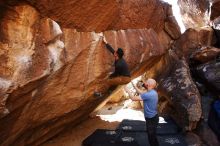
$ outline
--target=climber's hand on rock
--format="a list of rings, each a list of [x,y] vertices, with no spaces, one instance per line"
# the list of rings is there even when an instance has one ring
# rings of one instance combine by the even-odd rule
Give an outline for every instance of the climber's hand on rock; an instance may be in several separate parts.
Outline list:
[[[103,34],[103,32],[101,32],[97,34],[99,37],[104,37]]]
[[[101,39],[105,42],[103,43],[107,43],[106,39],[103,33],[103,32],[99,33],[98,34],[98,35],[100,38]]]
[[[107,42],[105,36],[103,36],[103,40],[107,45]]]

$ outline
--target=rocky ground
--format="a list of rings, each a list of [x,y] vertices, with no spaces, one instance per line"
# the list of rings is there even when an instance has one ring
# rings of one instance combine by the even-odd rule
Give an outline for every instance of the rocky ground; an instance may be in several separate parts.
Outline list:
[[[118,125],[120,123],[116,122],[110,122],[102,120],[98,117],[94,118],[90,118],[79,125],[77,127],[71,128],[68,130],[58,135],[58,137],[56,137],[43,144],[43,146],[81,146],[82,141],[93,132],[97,129],[115,129]],[[95,123],[97,124],[94,124]]]

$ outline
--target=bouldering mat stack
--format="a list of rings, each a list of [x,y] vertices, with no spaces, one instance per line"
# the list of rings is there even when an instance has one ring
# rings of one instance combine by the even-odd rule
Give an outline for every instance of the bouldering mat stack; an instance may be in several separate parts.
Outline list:
[[[105,145],[115,143],[117,136],[119,136],[119,131],[111,130],[97,129],[93,134],[88,137],[83,141],[83,145],[86,146],[91,146],[97,143]]]
[[[83,141],[83,146],[139,146],[135,140],[127,137],[123,137],[123,139],[121,139],[121,131],[115,130],[108,130],[102,129],[98,129],[94,132]]]
[[[98,129],[83,141],[83,146],[150,146],[148,141],[145,121],[129,120],[123,120],[120,124],[116,130],[110,130]],[[174,121],[170,118],[166,118],[164,123],[160,123],[158,124],[157,131],[157,135],[160,146],[187,146],[184,137],[180,134],[180,130]]]
[[[184,138],[181,134],[171,134],[167,135],[161,135],[157,136],[158,140],[160,146],[188,146]]]
[[[128,131],[144,132],[146,132],[146,126],[145,121],[132,120],[128,120],[126,119],[122,121],[119,125],[117,129],[117,130]]]
[[[121,142],[119,141],[123,141],[127,139],[129,140],[130,139],[135,140],[137,142],[138,146],[150,146],[148,142],[147,134],[146,132],[142,132],[126,131],[122,131],[121,134],[117,140],[117,141]]]
[[[142,132],[146,132],[146,126],[145,121],[131,120],[123,120],[120,124],[117,129],[119,130],[126,131]],[[180,129],[176,124],[171,118],[166,118],[163,123],[159,123],[157,127],[157,133],[158,135],[169,134],[175,134],[180,132]]]

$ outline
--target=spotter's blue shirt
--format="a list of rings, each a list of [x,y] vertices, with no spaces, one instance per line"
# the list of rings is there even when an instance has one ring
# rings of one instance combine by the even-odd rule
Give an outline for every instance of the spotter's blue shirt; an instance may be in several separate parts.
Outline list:
[[[149,90],[149,91],[142,94],[141,95],[142,101],[143,99],[144,109],[144,115],[146,118],[150,118],[154,117],[157,113],[158,96],[158,95],[156,91],[152,89],[153,90]]]

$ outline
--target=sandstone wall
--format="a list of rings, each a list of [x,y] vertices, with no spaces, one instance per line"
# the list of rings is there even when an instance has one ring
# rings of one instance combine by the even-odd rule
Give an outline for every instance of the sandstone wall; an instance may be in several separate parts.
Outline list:
[[[136,77],[146,72],[147,75],[158,79],[160,86],[160,95],[165,96],[170,105],[174,110],[173,114],[182,126],[188,130],[194,129],[201,116],[200,96],[194,83],[191,78],[187,63],[189,55],[201,45],[211,45],[213,40],[213,33],[210,28],[204,29],[189,29],[182,35],[171,10],[171,6],[158,0],[126,0],[106,1],[90,0],[92,1],[80,0],[49,1],[41,0],[34,0],[18,1],[14,0],[6,1],[1,0],[0,3],[0,70],[0,145],[6,146],[11,145],[39,145],[55,135],[70,125],[74,125],[79,123],[104,100],[93,97],[93,92],[102,87],[110,72],[113,68],[114,58],[105,47],[102,40],[103,35],[106,39],[115,49],[119,47],[123,48],[125,52],[125,56],[132,74],[132,78]],[[193,26],[202,25],[206,22],[202,17],[206,15],[205,12],[206,7],[201,6],[201,13],[198,18],[193,16]],[[197,5],[193,5],[196,12],[200,10]],[[168,52],[169,49],[173,49],[174,55]]]
[[[37,8],[43,16],[49,17],[58,22],[64,27],[73,28],[79,31],[94,31],[117,30],[121,29],[142,28],[152,28],[157,31],[162,30],[164,25],[164,20],[166,17],[167,6],[166,6],[158,0],[128,0],[130,1],[122,0],[104,1],[94,0],[90,1],[84,0],[65,0],[61,1],[57,0],[50,1],[40,0],[27,0],[30,4]]]
[[[125,50],[125,57],[132,72],[132,78],[145,72],[146,68],[153,65],[167,50],[171,39],[168,33],[164,29],[164,22],[170,7],[166,4],[159,3],[159,1],[145,1],[115,1],[111,2],[89,1],[65,1],[47,4],[51,1],[40,1],[27,3],[16,1],[3,1],[2,7],[0,26],[0,96],[0,144],[4,146],[11,145],[38,145],[60,132],[70,124],[73,125],[79,123],[104,99],[97,99],[92,96],[94,91],[98,89],[102,86],[112,68],[114,59],[112,55],[105,49],[101,35],[105,36],[107,40],[114,48],[121,47]],[[157,13],[160,13],[156,19],[152,19]],[[168,27],[170,33],[179,34],[174,32]]]
[[[186,28],[189,28],[200,27],[208,25],[209,21],[209,10],[210,2],[207,0],[178,0],[178,4],[180,8],[180,10],[182,17],[183,22]]]

